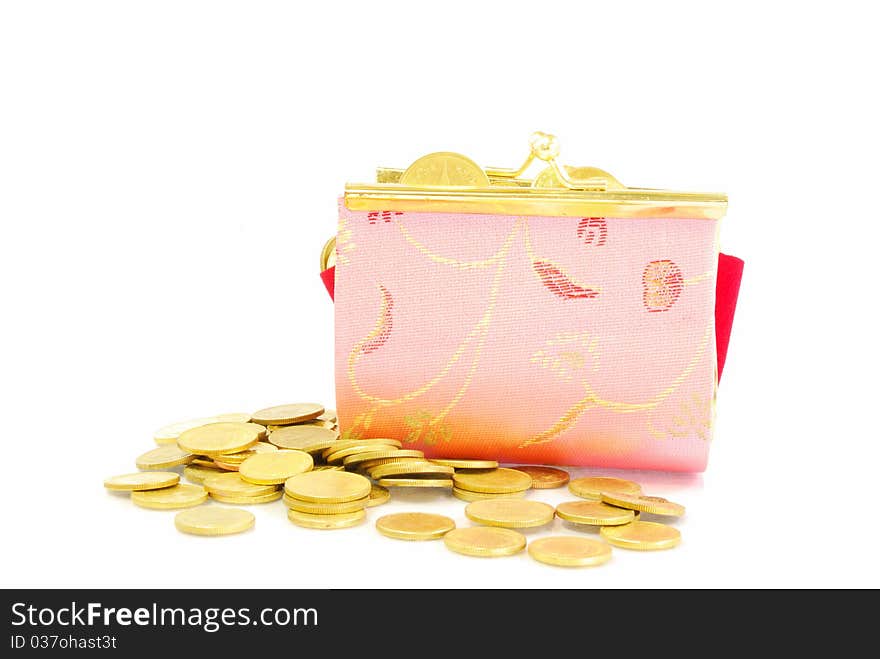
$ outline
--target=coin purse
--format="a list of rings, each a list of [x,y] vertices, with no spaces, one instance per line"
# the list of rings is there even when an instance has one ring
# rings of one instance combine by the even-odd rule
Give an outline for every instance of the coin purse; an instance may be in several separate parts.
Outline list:
[[[488,459],[504,462],[577,465],[695,472],[705,470],[712,434],[717,385],[724,364],[743,262],[719,252],[719,223],[726,210],[726,195],[627,188],[602,169],[561,166],[555,137],[536,132],[526,161],[518,169],[482,168],[462,155],[444,152],[422,157],[405,170],[380,168],[376,184],[348,184],[339,205],[338,230],[322,253],[322,278],[335,302],[336,414],[345,437],[392,437],[431,456]],[[537,161],[542,167],[532,179],[524,177]]]

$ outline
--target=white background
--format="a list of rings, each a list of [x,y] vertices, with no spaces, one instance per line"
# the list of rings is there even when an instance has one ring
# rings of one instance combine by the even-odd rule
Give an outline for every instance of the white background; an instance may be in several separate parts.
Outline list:
[[[152,2],[5,2],[0,9],[0,287],[2,294],[2,584],[26,586],[225,586],[405,587],[880,586],[877,563],[877,346],[878,268],[876,22],[867,3],[586,3],[444,2],[440,3]],[[721,249],[747,260],[730,353],[719,394],[716,437],[707,473],[701,475],[635,474],[647,489],[688,505],[680,549],[650,554],[616,551],[611,563],[593,570],[564,570],[537,564],[526,555],[487,561],[452,554],[440,543],[407,543],[379,537],[372,524],[383,513],[409,509],[445,512],[464,525],[463,503],[446,495],[398,495],[359,528],[336,532],[307,531],[287,522],[281,502],[256,508],[257,528],[246,535],[211,540],[186,536],[173,529],[173,513],[142,510],[102,488],[104,477],[133,470],[135,456],[151,447],[152,430],[171,421],[301,400],[332,401],[332,306],[317,276],[319,248],[334,231],[336,198],[346,180],[368,180],[377,164],[403,166],[431,150],[460,150],[486,165],[518,165],[531,130],[557,133],[567,162],[604,167],[629,185],[729,192]],[[569,498],[563,490],[531,494],[550,503]]]

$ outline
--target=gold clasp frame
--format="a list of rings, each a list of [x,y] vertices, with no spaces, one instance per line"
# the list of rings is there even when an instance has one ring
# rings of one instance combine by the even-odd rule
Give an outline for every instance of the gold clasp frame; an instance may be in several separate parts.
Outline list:
[[[569,167],[559,163],[560,143],[553,135],[537,132],[529,139],[529,154],[517,169],[488,167],[483,169],[467,156],[451,152],[437,152],[419,158],[406,169],[378,168],[376,184],[346,184],[345,205],[352,210],[385,210],[547,216],[591,216],[645,218],[720,219],[726,211],[727,199],[725,194],[669,191],[626,187],[608,172],[594,167]],[[522,177],[536,160],[548,165],[532,179]]]
[[[724,216],[727,206],[727,195],[720,193],[683,192],[626,187],[611,174],[598,168],[565,166],[559,160],[560,146],[556,136],[537,131],[529,138],[529,152],[522,164],[515,169],[491,167],[482,168],[470,158],[454,152],[436,152],[421,157],[405,169],[378,167],[376,183],[350,183],[345,186],[344,203],[350,210],[466,213],[537,216],[703,219],[716,220]],[[321,256],[322,271],[332,264],[336,239],[331,239],[323,248]],[[537,160],[547,165],[531,179],[524,175]]]

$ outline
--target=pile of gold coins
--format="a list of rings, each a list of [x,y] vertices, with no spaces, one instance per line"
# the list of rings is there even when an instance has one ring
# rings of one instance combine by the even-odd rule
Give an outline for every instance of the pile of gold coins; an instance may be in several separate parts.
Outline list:
[[[225,535],[242,532],[254,527],[254,514],[241,508],[199,505],[210,499],[223,504],[251,505],[283,500],[291,523],[311,529],[339,529],[358,525],[366,520],[366,509],[388,502],[393,488],[434,488],[468,502],[463,512],[476,525],[459,529],[450,517],[422,512],[397,513],[378,518],[375,527],[384,536],[401,540],[443,540],[448,549],[461,554],[484,557],[509,556],[525,550],[538,562],[560,566],[593,566],[609,561],[613,546],[632,550],[660,550],[679,545],[680,531],[665,523],[642,519],[642,514],[668,519],[683,516],[685,507],[661,497],[645,496],[637,483],[617,478],[589,477],[570,480],[568,472],[554,467],[534,466],[501,467],[491,460],[429,459],[419,450],[404,449],[398,440],[378,438],[341,438],[335,413],[318,404],[300,403],[271,407],[249,414],[224,414],[165,426],[153,435],[158,446],[135,459],[139,471],[106,479],[106,489],[129,492],[133,504],[152,509],[186,509],[176,514],[175,525],[181,532],[199,535]],[[558,517],[575,529],[599,529],[599,539],[575,535],[541,537],[529,542],[518,529],[540,528]],[[531,490],[565,487],[579,499],[554,506],[523,497]],[[181,483],[179,473],[169,470],[182,466],[187,483]]]

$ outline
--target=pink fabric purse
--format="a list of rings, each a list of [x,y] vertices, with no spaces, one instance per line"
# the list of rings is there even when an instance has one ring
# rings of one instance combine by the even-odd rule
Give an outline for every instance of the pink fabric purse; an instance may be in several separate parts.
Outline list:
[[[721,255],[726,281],[719,282],[718,224],[727,204],[723,195],[628,189],[600,169],[559,167],[555,138],[537,133],[526,166],[536,157],[551,164],[531,182],[521,178],[522,170],[482,170],[461,155],[444,153],[425,156],[404,172],[380,170],[380,184],[348,186],[339,207],[339,223],[335,243],[335,270],[324,275],[335,294],[337,412],[342,433],[350,437],[392,437],[431,456],[495,459],[502,462],[579,465],[702,472],[707,463],[718,378],[735,305],[742,261]],[[722,327],[716,327],[716,305],[725,314]]]

